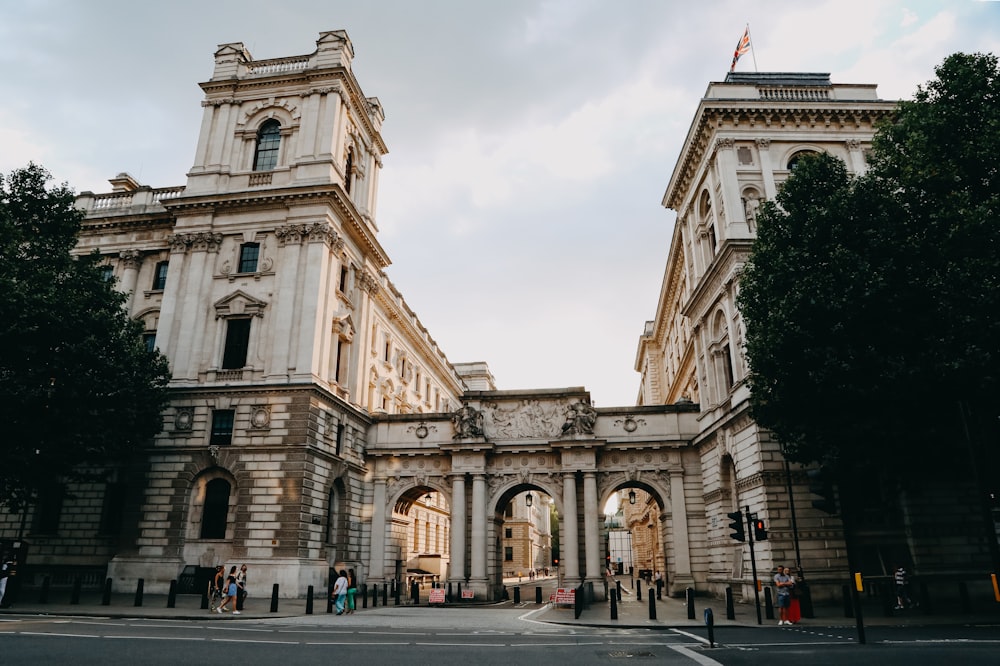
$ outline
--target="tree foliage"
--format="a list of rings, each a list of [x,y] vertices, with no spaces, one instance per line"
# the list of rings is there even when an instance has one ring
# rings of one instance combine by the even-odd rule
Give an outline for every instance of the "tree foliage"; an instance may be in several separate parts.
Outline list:
[[[996,154],[1000,154],[1000,74],[996,56],[954,54],[935,70],[938,78],[919,88],[913,100],[901,103],[893,120],[880,128],[874,140],[868,173],[854,178],[837,158],[824,154],[801,160],[774,201],[765,203],[758,217],[758,234],[741,279],[740,308],[745,321],[753,413],[758,422],[775,433],[793,460],[878,464],[905,473],[908,464],[929,466],[926,455],[960,436],[959,401],[983,423],[995,422],[999,409],[994,397],[1000,375],[1000,228]]]
[[[84,214],[74,208],[74,194],[64,185],[48,189],[49,173],[33,164],[0,177],[0,420],[5,428],[0,469],[0,502],[16,510],[31,502],[31,496],[53,483],[79,475],[84,470],[116,461],[160,431],[169,373],[166,361],[157,351],[148,352],[141,338],[141,324],[129,318],[124,308],[125,298],[102,274],[98,256],[72,256]]]

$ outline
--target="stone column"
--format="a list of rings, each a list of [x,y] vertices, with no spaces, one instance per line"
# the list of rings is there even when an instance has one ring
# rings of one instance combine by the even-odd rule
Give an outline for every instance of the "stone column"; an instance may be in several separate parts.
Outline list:
[[[187,252],[190,242],[187,234],[178,234],[170,237],[171,247],[168,267],[168,281],[162,297],[156,344],[157,348],[169,359],[171,369],[178,367],[174,359],[174,355],[177,344],[174,338],[174,328],[180,328],[178,321],[179,313],[180,297],[183,292],[182,284],[187,285],[186,274]],[[172,275],[174,279],[169,279]]]
[[[212,338],[206,334],[208,310],[200,300],[190,295],[205,290],[211,279],[211,263],[218,251],[222,240],[222,235],[208,232],[192,234],[191,256],[186,270],[184,292],[186,296],[179,314],[179,327],[176,346],[173,357],[174,379],[197,380],[203,355],[209,367],[220,365],[221,358],[216,357],[217,349],[204,349],[203,340]]]
[[[769,151],[770,139],[764,138],[759,138],[756,140],[761,167],[761,172],[764,184],[764,197],[768,200],[772,200],[776,197],[777,191],[774,178],[774,169]]]
[[[385,547],[386,525],[386,480],[382,478],[375,478],[373,493],[373,502],[371,526],[371,546],[369,572],[368,580],[376,583],[385,581]]]
[[[855,139],[851,139],[844,142],[848,151],[850,160],[850,167],[856,175],[861,176],[869,169],[862,149],[861,141]]]
[[[487,532],[486,517],[486,480],[484,474],[473,474],[472,501],[472,518],[470,539],[471,543],[471,582],[485,593],[487,580],[487,569],[486,536]]]
[[[126,312],[132,313],[132,307],[137,284],[138,273],[142,262],[142,256],[139,250],[132,249],[121,251],[119,256],[124,268],[120,285],[120,291],[127,294],[126,307]]]
[[[585,546],[585,568],[586,580],[595,582],[595,589],[602,589],[602,569],[600,559],[600,546],[599,519],[600,511],[598,503],[596,476],[595,472],[585,472],[583,476],[584,486],[584,516]]]
[[[561,543],[563,567],[567,584],[575,586],[580,582],[579,559],[578,526],[577,498],[575,472],[566,472],[563,478],[564,487],[563,492],[564,514],[562,523],[563,529],[564,543]]]
[[[456,584],[467,580],[465,571],[466,565],[465,559],[466,551],[466,501],[465,474],[455,474],[452,481],[451,516],[451,527],[450,580]]]
[[[673,527],[672,541],[674,548],[674,571],[670,581],[673,593],[681,593],[688,587],[694,587],[694,581],[691,569],[691,558],[686,509],[686,499],[684,489],[684,473],[682,468],[669,469],[670,481],[671,516]],[[656,551],[665,560],[665,552],[662,539],[662,522],[658,522],[656,533],[657,542]],[[662,571],[666,566],[661,564],[655,566]]]

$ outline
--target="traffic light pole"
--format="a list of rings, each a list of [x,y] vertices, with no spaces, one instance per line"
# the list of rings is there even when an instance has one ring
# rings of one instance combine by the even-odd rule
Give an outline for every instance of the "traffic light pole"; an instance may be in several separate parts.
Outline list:
[[[752,569],[753,582],[757,620],[758,625],[762,624],[760,597],[760,584],[758,580],[754,544],[754,530],[753,519],[751,515],[749,506],[745,506],[745,515],[747,540],[749,544]]]

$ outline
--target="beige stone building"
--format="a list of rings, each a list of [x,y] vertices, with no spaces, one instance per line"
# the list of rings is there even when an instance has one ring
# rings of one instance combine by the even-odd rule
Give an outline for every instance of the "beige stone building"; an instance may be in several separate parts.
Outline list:
[[[731,584],[746,597],[753,586],[746,547],[729,539],[726,513],[747,507],[767,522],[771,538],[757,546],[759,568],[801,560],[812,580],[838,593],[846,569],[840,521],[811,509],[800,469],[786,466],[777,445],[749,416],[742,320],[735,305],[739,274],[754,236],[756,204],[773,197],[803,151],[831,151],[860,174],[876,122],[891,112],[894,103],[878,99],[874,86],[834,84],[823,74],[734,74],[709,86],[696,112],[662,203],[678,213],[655,317],[646,324],[635,358],[641,381],[638,405],[595,409],[584,387],[498,391],[486,362],[451,364],[385,273],[390,257],[377,238],[376,203],[384,146],[381,103],[364,94],[352,72],[353,46],[344,31],[322,32],[311,54],[256,61],[241,43],[220,45],[211,78],[204,83],[203,120],[185,185],[152,189],[121,173],[108,193],[81,193],[77,204],[87,213],[78,251],[100,251],[151,344],[168,356],[173,377],[162,432],[131,464],[112,471],[109,483],[74,487],[60,499],[41,498],[23,536],[32,546],[26,573],[99,585],[107,575],[117,591],[130,591],[141,577],[147,591],[162,592],[187,570],[247,562],[251,585],[281,585],[281,596],[301,596],[308,585],[323,589],[331,568],[354,567],[361,582],[381,584],[410,577],[459,584],[480,598],[498,598],[505,574],[549,565],[558,538],[560,582],[589,585],[602,596],[609,530],[601,511],[609,498],[638,496],[627,511],[636,568],[663,569],[668,594],[682,594],[687,587],[718,595]],[[884,528],[871,539],[875,559],[897,556],[900,534]],[[18,538],[21,515],[0,514],[0,538]],[[559,529],[546,523],[553,507]]]

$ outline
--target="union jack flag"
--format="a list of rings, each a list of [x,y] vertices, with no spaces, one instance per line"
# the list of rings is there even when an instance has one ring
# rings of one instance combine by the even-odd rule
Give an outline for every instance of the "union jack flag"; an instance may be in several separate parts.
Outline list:
[[[747,26],[743,35],[739,41],[735,50],[730,71],[734,71],[737,62],[741,56],[749,51],[750,47],[750,42],[749,27]]]

